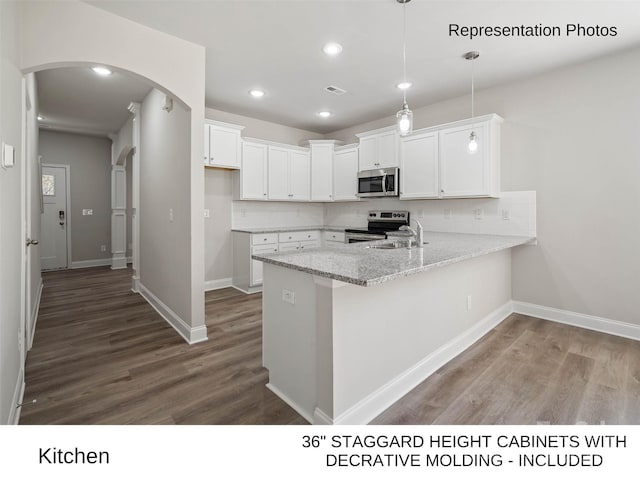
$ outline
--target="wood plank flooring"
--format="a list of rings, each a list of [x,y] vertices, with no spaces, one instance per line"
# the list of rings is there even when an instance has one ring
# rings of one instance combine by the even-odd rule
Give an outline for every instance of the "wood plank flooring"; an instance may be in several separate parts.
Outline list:
[[[261,294],[245,295],[233,289],[208,292],[206,296],[206,319],[209,341],[190,346],[138,295],[130,291],[131,271],[95,268],[43,274],[44,287],[33,347],[27,358],[25,402],[36,397],[37,403],[23,406],[20,424],[298,424],[307,422],[266,388],[268,373],[261,365]]]
[[[22,407],[21,424],[306,424],[305,420],[265,387],[269,373],[262,367],[261,294],[245,295],[231,288],[206,293],[206,319],[209,341],[189,346],[141,297],[129,291],[131,271],[95,268],[44,273],[44,288],[34,344],[27,358],[25,403],[36,397],[38,402]],[[372,422],[378,424],[640,424],[640,343],[629,340],[514,314],[459,356],[441,368]]]

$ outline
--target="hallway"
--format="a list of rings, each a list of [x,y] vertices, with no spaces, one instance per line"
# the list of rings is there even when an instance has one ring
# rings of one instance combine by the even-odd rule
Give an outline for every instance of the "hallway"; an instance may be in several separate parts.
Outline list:
[[[209,341],[190,346],[139,296],[130,291],[131,270],[113,270],[101,267],[43,273],[44,288],[33,347],[27,358],[25,402],[20,419],[20,424],[277,424],[306,423],[299,415],[266,388],[267,372],[261,365],[261,295],[247,296],[230,288],[206,293],[206,319]],[[37,398],[37,404],[28,403]]]

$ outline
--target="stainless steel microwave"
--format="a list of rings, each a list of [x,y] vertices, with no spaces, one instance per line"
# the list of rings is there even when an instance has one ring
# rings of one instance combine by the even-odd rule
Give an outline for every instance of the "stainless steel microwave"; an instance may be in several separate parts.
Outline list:
[[[392,168],[388,168],[362,171],[358,173],[358,197],[376,197],[399,196],[399,170],[396,166]]]

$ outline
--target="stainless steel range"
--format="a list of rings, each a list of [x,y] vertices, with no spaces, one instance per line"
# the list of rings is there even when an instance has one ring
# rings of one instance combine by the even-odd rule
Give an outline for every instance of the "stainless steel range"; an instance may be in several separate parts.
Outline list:
[[[399,230],[402,225],[409,225],[410,217],[409,211],[369,211],[368,216],[368,224],[367,229],[345,229],[345,239],[346,243],[351,243],[387,239],[386,233]]]

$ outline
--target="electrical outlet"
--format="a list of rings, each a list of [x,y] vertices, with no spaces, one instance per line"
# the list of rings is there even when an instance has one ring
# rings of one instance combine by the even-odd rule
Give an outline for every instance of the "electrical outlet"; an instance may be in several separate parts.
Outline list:
[[[479,208],[474,210],[474,216],[475,220],[483,220],[484,218],[484,212],[482,208]]]
[[[502,212],[502,220],[507,221],[511,220],[510,219],[510,211],[506,209],[503,209]]]
[[[295,304],[295,292],[289,290],[283,289],[282,292],[282,301],[293,305]]]
[[[210,211],[209,209],[205,209],[204,212],[204,218],[210,218]]]
[[[472,307],[472,297],[473,296],[469,295],[467,297],[467,311],[470,311]]]
[[[452,215],[452,210],[447,208],[445,208],[443,213],[444,219],[449,220],[451,219]]]
[[[83,209],[82,211],[82,215],[85,216],[89,216],[93,215],[93,210],[91,209]]]
[[[172,222],[174,221],[174,213],[172,208],[170,208],[169,211],[169,221]]]
[[[106,249],[106,245],[101,245],[100,247],[100,251],[102,252],[106,252],[107,248]]]

